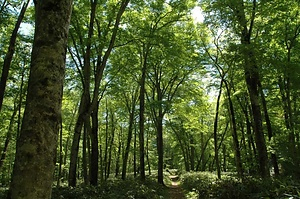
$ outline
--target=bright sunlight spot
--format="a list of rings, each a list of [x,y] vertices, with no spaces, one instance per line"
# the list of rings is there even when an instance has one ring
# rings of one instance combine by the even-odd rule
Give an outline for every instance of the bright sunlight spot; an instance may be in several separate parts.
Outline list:
[[[194,20],[196,23],[203,22],[204,20],[204,16],[203,16],[201,8],[198,6],[196,6],[192,11],[192,15]]]

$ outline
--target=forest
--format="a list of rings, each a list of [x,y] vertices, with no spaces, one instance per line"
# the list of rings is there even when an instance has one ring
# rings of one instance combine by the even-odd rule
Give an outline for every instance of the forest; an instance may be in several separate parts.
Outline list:
[[[106,0],[0,0],[0,149],[0,198],[15,199],[84,199],[120,198],[155,199],[167,198],[176,199],[300,199],[300,99],[300,42],[300,0]]]

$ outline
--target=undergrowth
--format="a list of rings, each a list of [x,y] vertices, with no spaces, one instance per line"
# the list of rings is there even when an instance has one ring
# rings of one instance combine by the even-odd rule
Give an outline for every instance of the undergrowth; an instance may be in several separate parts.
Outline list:
[[[200,198],[203,199],[296,199],[300,198],[300,183],[297,181],[290,178],[286,178],[282,179],[271,178],[267,180],[262,180],[257,178],[249,177],[245,177],[242,179],[237,178],[234,174],[226,174],[222,175],[222,179],[217,179],[216,174],[208,172],[196,172],[192,173],[186,173],[181,176],[182,182],[182,187],[187,193],[187,198],[192,199]]]
[[[148,199],[148,198],[152,199],[156,199],[163,198],[164,192],[164,188],[156,183],[156,182],[150,179],[146,180],[145,183],[141,183],[139,180],[133,179],[123,180],[117,179],[112,180],[108,180],[100,185],[96,187],[89,186],[79,187],[74,188],[66,187],[54,188],[52,194],[52,199],[75,199],[73,198],[80,199],[110,199],[114,198],[119,199]]]

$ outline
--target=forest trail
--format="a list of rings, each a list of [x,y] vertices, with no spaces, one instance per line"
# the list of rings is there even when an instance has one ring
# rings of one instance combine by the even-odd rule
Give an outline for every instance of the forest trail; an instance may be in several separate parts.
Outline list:
[[[169,176],[172,182],[171,186],[168,187],[169,194],[169,198],[172,199],[185,199],[185,197],[182,189],[179,184],[179,176],[175,175],[171,175],[173,176]]]

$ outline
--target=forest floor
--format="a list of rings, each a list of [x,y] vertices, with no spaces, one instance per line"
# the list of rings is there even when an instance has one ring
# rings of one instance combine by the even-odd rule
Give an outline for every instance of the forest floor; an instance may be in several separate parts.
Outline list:
[[[185,199],[185,196],[181,187],[180,186],[179,180],[179,176],[175,175],[171,176],[168,177],[171,179],[171,184],[172,185],[168,186],[169,198],[172,199]]]

